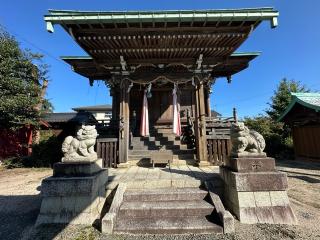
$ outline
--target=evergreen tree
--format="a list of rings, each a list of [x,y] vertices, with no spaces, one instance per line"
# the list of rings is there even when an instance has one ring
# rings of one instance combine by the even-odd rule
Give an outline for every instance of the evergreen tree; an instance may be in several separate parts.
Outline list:
[[[266,111],[267,115],[260,115],[256,117],[250,118],[244,118],[245,124],[251,129],[255,130],[259,132],[264,136],[266,143],[266,148],[265,150],[269,156],[284,158],[289,158],[293,156],[292,140],[290,136],[290,131],[289,126],[284,125],[282,122],[278,122],[278,119],[285,110],[291,101],[291,92],[307,92],[310,90],[307,88],[298,81],[292,80],[288,80],[286,78],[282,79],[274,92],[274,94],[271,98],[271,102],[268,103],[270,107]]]
[[[0,108],[0,128],[8,128],[15,129],[29,124],[37,127],[39,123],[39,119],[44,105],[47,106],[52,106],[44,97],[47,84],[48,84],[47,75],[47,66],[41,63],[42,55],[32,53],[29,51],[20,49],[19,44],[16,39],[0,27]]]
[[[267,113],[269,117],[275,121],[277,121],[280,116],[285,110],[291,101],[291,92],[309,92],[309,89],[308,89],[298,81],[292,80],[288,80],[285,78],[280,81],[280,82],[271,99],[271,103],[269,103],[270,108],[266,110],[266,114]]]

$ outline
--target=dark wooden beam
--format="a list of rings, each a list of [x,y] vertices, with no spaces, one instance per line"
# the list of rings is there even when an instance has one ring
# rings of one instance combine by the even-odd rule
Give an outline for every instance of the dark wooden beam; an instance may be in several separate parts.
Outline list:
[[[239,26],[232,26],[210,27],[170,27],[164,28],[160,27],[154,27],[156,28],[150,27],[138,28],[134,27],[128,28],[121,28],[109,29],[111,28],[103,29],[95,29],[97,28],[92,29],[88,28],[77,29],[72,26],[75,35],[86,34],[104,35],[127,34],[132,33],[136,34],[140,33],[147,34],[153,34],[174,33],[176,34],[181,33],[197,33],[199,32],[207,34],[210,33],[231,33],[229,32],[238,33],[246,33],[250,32],[251,26],[244,26],[240,27],[241,23],[240,22]]]

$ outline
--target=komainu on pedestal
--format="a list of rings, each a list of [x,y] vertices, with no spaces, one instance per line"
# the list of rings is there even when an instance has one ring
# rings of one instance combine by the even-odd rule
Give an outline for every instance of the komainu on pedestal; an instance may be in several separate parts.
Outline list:
[[[261,134],[255,131],[249,129],[241,122],[237,122],[232,125],[231,131],[232,151],[230,157],[224,166],[220,167],[220,174],[224,182],[224,202],[228,209],[235,214],[242,223],[261,223],[284,224],[296,224],[297,221],[290,204],[286,191],[288,187],[287,178],[285,173],[278,172],[275,167],[275,159],[267,157],[264,151],[265,145],[265,141]]]
[[[78,131],[76,137],[69,136],[65,138],[65,139],[62,145],[62,151],[64,155],[63,159],[62,157],[62,162],[67,162],[88,161],[93,161],[97,159],[97,154],[94,150],[94,146],[96,142],[96,139],[98,135],[95,126],[87,126],[83,125]]]
[[[64,155],[61,162],[54,164],[53,169],[53,176],[43,180],[41,187],[41,194],[43,198],[39,215],[38,214],[37,224],[48,223],[92,224],[100,215],[105,199],[105,185],[108,179],[107,169],[102,167],[102,159],[98,159],[94,147],[98,135],[95,126],[83,126],[77,133],[77,137],[68,136],[64,141],[62,145],[62,151]]]

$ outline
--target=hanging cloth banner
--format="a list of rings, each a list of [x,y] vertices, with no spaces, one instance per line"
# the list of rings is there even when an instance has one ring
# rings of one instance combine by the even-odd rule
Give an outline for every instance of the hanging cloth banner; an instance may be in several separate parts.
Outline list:
[[[172,93],[173,97],[173,133],[174,133],[178,136],[182,135],[181,134],[181,130],[180,113],[180,105],[177,100],[177,89],[176,84],[174,84],[174,88]]]
[[[140,131],[140,135],[142,136],[149,136],[149,124],[148,107],[147,94],[147,90],[144,91],[143,102],[141,117]]]

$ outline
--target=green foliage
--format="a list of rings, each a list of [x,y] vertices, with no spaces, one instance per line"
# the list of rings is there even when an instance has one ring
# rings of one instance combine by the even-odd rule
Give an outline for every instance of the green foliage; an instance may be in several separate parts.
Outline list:
[[[49,139],[49,138],[54,136],[54,131],[50,129],[46,130],[40,130],[40,141],[45,141]]]
[[[85,227],[80,230],[82,231],[79,231],[78,235],[73,239],[75,240],[92,240],[99,239],[99,235],[100,235],[99,231],[94,228],[91,226],[87,227]]]
[[[41,102],[41,85],[47,77],[48,67],[41,62],[42,56],[38,54],[31,53],[30,51],[20,49],[19,44],[14,37],[9,34],[0,27],[0,93],[0,127],[5,128],[16,129],[28,124],[38,127],[41,112],[36,108]]]
[[[60,161],[62,157],[61,147],[62,143],[56,136],[51,135],[49,138],[47,135],[45,140],[40,141],[40,143],[33,145],[33,149],[31,157],[22,157],[18,156],[12,157],[2,160],[2,163],[4,167],[9,169],[13,168],[28,167],[37,167],[35,168],[44,167],[52,167],[54,163]]]
[[[47,99],[44,99],[43,102],[41,111],[44,113],[52,113],[54,111],[54,107],[51,102]]]
[[[40,143],[38,144],[33,145],[32,149],[32,156],[30,157],[28,162],[26,162],[25,166],[30,167],[52,167],[52,165],[56,162],[60,161],[62,157],[62,153],[61,148],[62,143],[56,136],[52,136],[44,140],[40,141]]]
[[[271,99],[271,101],[269,104],[270,108],[266,110],[267,116],[261,115],[251,118],[246,117],[244,120],[245,125],[251,129],[256,131],[262,134],[265,139],[266,143],[266,148],[265,150],[268,155],[274,157],[284,159],[293,157],[293,144],[292,139],[290,135],[290,131],[289,127],[280,122],[277,121],[280,116],[285,110],[291,101],[291,92],[309,92],[309,89],[298,81],[292,80],[288,80],[285,78],[280,81],[280,82]]]
[[[262,134],[266,142],[266,146],[265,150],[268,156],[272,156],[272,157],[284,159],[288,159],[293,157],[293,150],[292,139],[289,137],[284,137],[283,134],[284,134],[283,127],[283,123],[277,122],[271,118],[267,116],[260,115],[253,118],[246,117],[244,120],[245,125],[250,129],[254,130]]]
[[[19,168],[24,167],[24,159],[19,157],[9,157],[11,158],[7,158],[2,161],[3,166],[8,169]]]
[[[277,121],[280,116],[285,110],[289,104],[291,100],[291,92],[309,92],[310,90],[305,86],[298,81],[292,80],[288,80],[285,78],[280,81],[280,82],[271,99],[271,103],[269,103],[270,108],[266,111],[269,117],[275,121]]]

